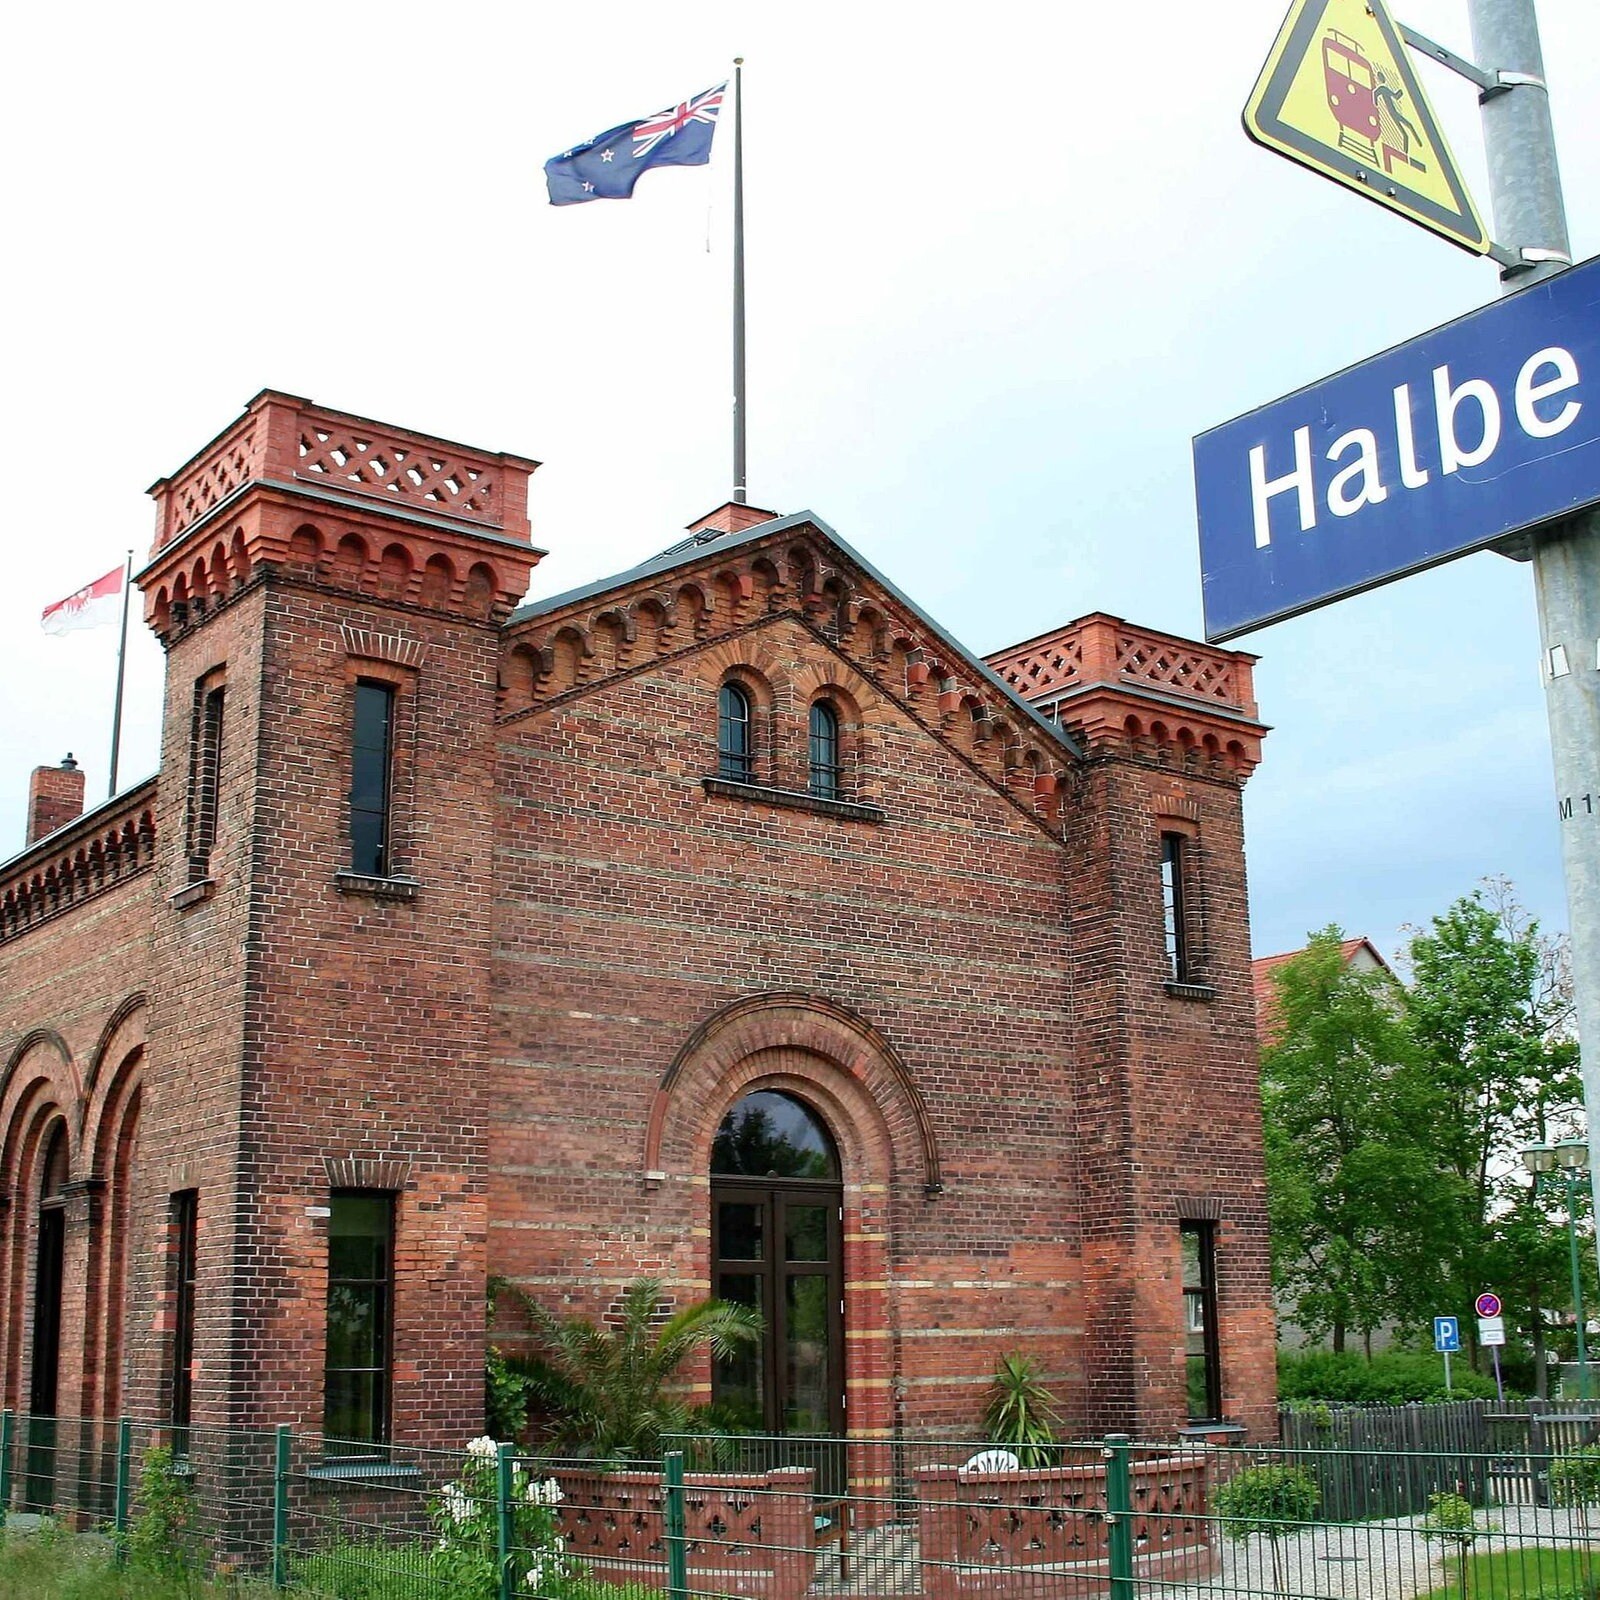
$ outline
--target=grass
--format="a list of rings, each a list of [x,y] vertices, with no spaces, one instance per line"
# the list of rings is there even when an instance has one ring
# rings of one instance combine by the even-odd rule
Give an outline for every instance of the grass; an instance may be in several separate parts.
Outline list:
[[[1463,1594],[1455,1552],[1448,1552],[1442,1568],[1452,1580],[1418,1600],[1600,1600],[1600,1560],[1594,1552],[1571,1548],[1526,1547],[1503,1549],[1472,1556],[1466,1561],[1466,1588]]]
[[[267,1586],[240,1579],[210,1581],[194,1576],[156,1574],[133,1566],[117,1567],[110,1544],[104,1537],[72,1534],[47,1520],[36,1534],[6,1534],[0,1544],[0,1596],[5,1600],[263,1600],[274,1592]]]

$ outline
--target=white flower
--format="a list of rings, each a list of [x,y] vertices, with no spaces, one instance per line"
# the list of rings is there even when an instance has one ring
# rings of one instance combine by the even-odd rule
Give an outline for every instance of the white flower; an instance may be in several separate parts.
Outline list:
[[[550,1478],[542,1482],[530,1481],[526,1487],[525,1498],[530,1504],[542,1506],[555,1506],[565,1498],[556,1479]]]
[[[470,1441],[466,1447],[467,1456],[491,1460],[498,1458],[498,1443],[490,1436],[481,1436]]]
[[[536,1589],[542,1581],[544,1569],[542,1562],[535,1560],[534,1564],[527,1572],[525,1581],[528,1587]]]
[[[445,1486],[442,1492],[442,1497],[445,1508],[453,1521],[459,1524],[466,1522],[474,1515],[475,1509],[473,1500],[460,1485],[452,1483]]]

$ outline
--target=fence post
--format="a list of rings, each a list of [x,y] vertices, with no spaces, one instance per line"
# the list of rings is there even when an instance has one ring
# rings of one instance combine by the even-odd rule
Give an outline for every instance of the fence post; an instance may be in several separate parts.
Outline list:
[[[11,1498],[16,1415],[14,1411],[7,1409],[0,1416],[0,1527],[10,1508]]]
[[[272,1582],[275,1588],[285,1588],[288,1582],[289,1492],[291,1450],[290,1425],[281,1424],[276,1427],[274,1469]]]
[[[664,1459],[665,1523],[669,1578],[669,1593],[672,1600],[687,1600],[688,1585],[684,1491],[684,1458],[681,1449],[666,1452]]]
[[[1106,1463],[1106,1515],[1108,1524],[1109,1600],[1135,1600],[1130,1455],[1130,1440],[1127,1434],[1107,1434],[1103,1453]]]
[[[128,1525],[132,1439],[131,1422],[125,1417],[118,1420],[115,1474],[114,1507],[114,1563],[120,1567],[126,1560],[126,1534]]]
[[[513,1443],[503,1442],[497,1446],[496,1464],[497,1468],[496,1489],[498,1585],[499,1600],[514,1600],[515,1586],[513,1579]]]

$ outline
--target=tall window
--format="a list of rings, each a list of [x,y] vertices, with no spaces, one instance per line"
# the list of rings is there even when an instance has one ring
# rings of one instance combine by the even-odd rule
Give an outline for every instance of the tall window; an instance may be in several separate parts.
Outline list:
[[[809,789],[812,794],[826,799],[838,799],[840,790],[840,758],[839,717],[830,702],[818,700],[810,708],[810,746]]]
[[[216,839],[225,687],[212,676],[197,682],[191,744],[190,799],[188,825],[188,848],[190,879],[197,882],[209,876],[210,856]]]
[[[1208,1221],[1186,1221],[1181,1224],[1181,1234],[1188,1415],[1191,1421],[1219,1421],[1222,1414],[1222,1400],[1215,1273],[1215,1223]]]
[[[1187,909],[1185,903],[1185,869],[1189,842],[1182,834],[1162,833],[1161,838],[1161,877],[1166,968],[1169,981],[1186,982],[1191,980],[1193,965],[1187,926]]]
[[[717,1360],[713,1367],[713,1397],[751,1428],[773,1434],[835,1434],[843,1431],[842,1194],[838,1156],[832,1137],[815,1112],[796,1098],[776,1090],[757,1090],[743,1097],[725,1116],[713,1140],[711,1167],[713,1290],[718,1297],[759,1310],[764,1325],[761,1345]],[[833,1469],[806,1456],[825,1478]]]
[[[351,864],[355,872],[384,877],[392,871],[390,843],[390,803],[394,690],[388,685],[361,680],[355,690],[350,808]]]
[[[330,1199],[329,1258],[325,1375],[324,1436],[335,1444],[373,1445],[386,1442],[392,1357],[392,1248],[394,1202],[391,1194],[366,1191],[336,1191]]]
[[[720,690],[718,732],[719,777],[734,781],[751,782],[754,774],[750,695],[736,683],[725,683]]]
[[[185,1455],[188,1448],[188,1431],[191,1419],[195,1321],[195,1290],[197,1249],[198,1191],[188,1190],[175,1193],[170,1201],[173,1250],[174,1328],[171,1358],[170,1389],[170,1423],[174,1434],[173,1447],[175,1454]]]

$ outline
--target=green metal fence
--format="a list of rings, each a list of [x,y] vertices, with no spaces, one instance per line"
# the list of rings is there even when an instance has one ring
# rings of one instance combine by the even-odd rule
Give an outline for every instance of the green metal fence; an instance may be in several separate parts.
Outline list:
[[[482,1439],[453,1452],[362,1450],[306,1434],[191,1428],[182,1438],[138,1420],[76,1421],[0,1416],[0,1495],[15,1533],[54,1523],[80,1532],[113,1563],[174,1563],[221,1596],[289,1591],[310,1600],[671,1600],[725,1596],[745,1600],[1156,1600],[1311,1600],[1581,1600],[1600,1596],[1600,1453],[1581,1445],[1547,1454],[1139,1444],[1122,1437],[1016,1453],[981,1441],[681,1436],[653,1460],[603,1463],[536,1456]]]

